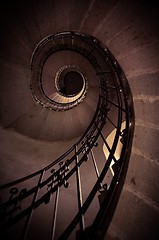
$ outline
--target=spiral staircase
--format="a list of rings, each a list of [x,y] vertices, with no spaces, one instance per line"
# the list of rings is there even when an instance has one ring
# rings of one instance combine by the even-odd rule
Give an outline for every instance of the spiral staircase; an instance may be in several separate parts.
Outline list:
[[[105,239],[109,240],[148,239],[158,239],[159,235],[158,162],[158,101],[159,51],[158,47],[159,33],[158,14],[159,10],[157,1],[134,1],[130,2],[113,0],[109,1],[98,0],[79,1],[73,0],[67,1],[59,0],[35,1],[8,1],[1,7],[0,72],[0,87],[1,155],[0,213],[1,239]]]

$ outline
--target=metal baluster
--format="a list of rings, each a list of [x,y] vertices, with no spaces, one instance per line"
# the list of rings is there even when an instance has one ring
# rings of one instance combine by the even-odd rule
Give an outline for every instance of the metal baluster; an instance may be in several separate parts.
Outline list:
[[[75,149],[75,154],[76,158],[75,156],[76,171],[77,187],[77,193],[78,201],[78,205],[80,216],[80,230],[81,232],[84,231],[85,227],[84,220],[84,216],[81,209],[82,207],[82,192],[81,185],[80,172],[78,164],[77,146],[76,144]]]
[[[10,189],[9,193],[11,194],[8,201],[9,203],[14,197],[13,196],[18,194],[18,188],[14,187]],[[14,206],[12,210],[10,211],[9,218],[10,220],[12,217],[12,215],[14,211],[15,208],[15,211],[18,203],[18,198],[17,200],[14,204]],[[6,210],[5,208],[4,212],[4,214]]]
[[[31,210],[28,215],[25,223],[23,232],[22,233],[22,237],[21,239],[25,240],[26,238],[29,226],[33,212],[34,204],[36,202],[40,188],[40,185],[43,179],[44,174],[45,170],[43,169],[40,175],[39,180],[37,186],[37,188],[33,197],[33,199],[31,205]]]
[[[65,163],[64,176],[64,187],[67,188],[68,188],[70,184],[69,183],[66,179],[66,172],[69,171],[68,161],[67,159]]]
[[[106,97],[102,96],[103,98],[116,107],[124,112],[126,112],[126,110],[124,109],[119,105],[112,101]]]
[[[55,235],[56,222],[57,216],[58,203],[59,195],[59,186],[57,186],[57,189],[55,198],[55,202],[53,216],[52,227],[51,236],[51,240],[53,240]]]
[[[73,48],[74,42],[74,35],[71,36],[71,42]]]
[[[107,115],[107,118],[112,125],[117,129],[117,127]]]
[[[57,212],[58,208],[59,194],[59,184],[61,180],[61,168],[63,164],[63,162],[60,162],[59,164],[60,168],[59,173],[57,177],[58,181],[57,189],[56,191],[55,202],[53,214],[52,223],[51,239],[52,240],[53,240],[55,235],[56,226]]]
[[[117,160],[114,155],[114,150],[111,149],[108,144],[106,140],[103,135],[102,131],[100,131],[100,130],[96,124],[95,124],[97,129],[98,129],[100,135],[103,141],[111,155],[113,160],[116,162],[117,162]]]
[[[64,45],[64,40],[62,35],[62,45]]]
[[[53,37],[52,42],[54,46],[56,45]]]
[[[93,163],[95,170],[97,178],[98,180],[99,178],[99,173],[97,165],[94,154],[92,148],[91,151],[90,151],[93,162]],[[102,188],[102,183],[100,183],[100,188]]]

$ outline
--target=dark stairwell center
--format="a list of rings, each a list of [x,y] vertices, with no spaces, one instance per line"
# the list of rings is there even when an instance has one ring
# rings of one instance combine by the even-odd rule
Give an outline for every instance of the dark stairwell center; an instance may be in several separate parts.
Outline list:
[[[83,79],[81,75],[80,74],[80,73],[73,71],[71,71],[67,73],[66,74],[64,77],[64,81],[63,79],[64,83],[63,84],[61,83],[60,91],[61,93],[66,95],[69,96],[75,95],[79,93],[82,89],[83,85]]]

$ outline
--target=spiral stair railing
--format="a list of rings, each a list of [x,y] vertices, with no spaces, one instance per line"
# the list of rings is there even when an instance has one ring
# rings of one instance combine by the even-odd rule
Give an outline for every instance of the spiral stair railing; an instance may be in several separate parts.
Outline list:
[[[55,92],[53,98],[49,98],[45,93],[42,82],[42,75],[43,67],[46,61],[49,57],[51,55],[58,51],[67,50],[79,52],[84,54],[84,48],[81,48],[80,45],[74,45],[74,36],[80,39],[79,44],[83,42],[85,38],[74,33],[74,34],[67,32],[62,33],[48,36],[39,43],[34,52],[32,56],[31,63],[31,77],[30,88],[35,101],[40,104],[44,107],[58,111],[63,111],[71,109],[76,106],[83,101],[88,90],[88,84],[87,79],[84,73],[76,66],[64,66],[63,68],[70,69],[68,68],[75,69],[82,74],[84,81],[83,87],[80,92],[76,95],[67,97],[58,91]],[[60,69],[55,78],[55,86],[57,86],[57,79],[60,73],[61,69]]]
[[[107,48],[98,39],[84,34],[72,32],[63,32],[48,37],[39,44],[33,55],[31,66],[31,70],[36,69],[32,77],[37,77],[41,72],[41,67],[47,57],[57,51],[65,49],[78,52],[87,58],[94,68],[100,87],[100,91],[98,105],[94,116],[88,128],[79,141],[75,144],[63,155],[44,168],[20,179],[0,186],[1,195],[0,212],[1,234],[4,240],[8,233],[9,229],[13,229],[20,224],[18,239],[27,239],[32,218],[37,209],[44,204],[53,206],[50,230],[48,239],[68,239],[73,234],[78,239],[103,239],[108,227],[124,182],[125,177],[130,155],[134,128],[134,115],[132,98],[130,89],[125,76],[117,61]],[[59,207],[60,193],[70,188],[71,184],[75,185],[74,197],[77,201],[78,208],[73,217],[67,220],[67,225],[56,236],[57,216],[60,211]],[[54,101],[46,101],[45,97],[37,92],[39,100],[43,106],[45,101],[46,106],[54,110],[61,109],[67,110],[78,103],[78,99],[70,103],[65,104],[57,103]],[[93,166],[87,176],[93,175],[93,183],[90,189],[87,186],[87,182],[82,182],[82,166],[89,168],[90,165]],[[108,136],[114,131],[112,142],[108,142]],[[87,211],[91,211],[91,220],[87,220]],[[117,158],[117,148],[120,143],[120,150]],[[37,53],[40,48],[40,58]],[[95,205],[97,209],[93,209]],[[41,63],[39,66],[39,59]],[[94,205],[96,202],[100,203]],[[40,71],[38,71],[37,65]]]

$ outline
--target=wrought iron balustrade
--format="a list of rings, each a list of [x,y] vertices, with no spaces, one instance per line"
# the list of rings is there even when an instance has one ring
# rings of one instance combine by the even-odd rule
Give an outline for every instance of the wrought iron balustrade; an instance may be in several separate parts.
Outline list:
[[[63,155],[44,168],[34,173],[12,182],[0,186],[0,194],[1,198],[0,207],[0,215],[1,239],[7,239],[7,236],[15,235],[15,239],[32,239],[36,234],[33,228],[35,224],[34,217],[39,221],[44,218],[49,222],[44,228],[45,236],[40,239],[83,239],[103,239],[109,224],[118,198],[123,184],[131,150],[134,125],[134,116],[132,99],[130,89],[124,74],[116,60],[107,48],[97,39],[91,36],[74,32],[63,32],[48,37],[41,42],[37,47],[33,55],[31,66],[32,71],[35,70],[33,75],[39,82],[42,69],[42,65],[47,57],[57,51],[64,50],[75,51],[87,58],[95,70],[100,89],[98,104],[95,114],[88,128],[85,133],[78,142]],[[37,83],[31,85],[33,96],[36,90],[35,99],[41,104],[54,110],[66,110],[74,106],[80,102],[80,98],[66,104],[56,102],[47,98],[44,94],[41,94],[42,88],[36,89]],[[108,136],[114,132],[112,142],[109,141]],[[65,219],[60,220],[65,212]],[[120,150],[117,154],[117,149],[120,144]],[[49,212],[42,209],[46,206]],[[66,204],[64,196],[68,201]],[[79,96],[82,100],[83,95]]]

